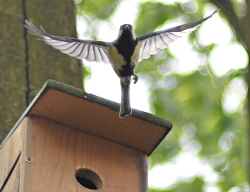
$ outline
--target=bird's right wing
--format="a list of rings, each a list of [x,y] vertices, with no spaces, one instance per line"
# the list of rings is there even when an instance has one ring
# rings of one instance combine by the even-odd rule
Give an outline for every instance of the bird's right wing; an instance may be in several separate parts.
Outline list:
[[[39,29],[33,25],[30,21],[26,20],[25,21],[25,26],[30,33],[39,37],[48,44],[64,53],[76,58],[80,59],[84,59],[88,61],[93,62],[91,61],[109,63],[108,54],[108,50],[111,45],[111,43],[99,41],[85,40],[79,40],[79,39],[63,37],[51,35],[46,32],[43,28]]]
[[[141,60],[149,58],[150,56],[155,54],[158,53],[159,49],[163,49],[165,48],[171,43],[177,39],[185,35],[189,34],[195,30],[196,30],[199,25],[206,20],[212,17],[218,10],[216,10],[209,16],[201,20],[195,22],[182,25],[171,28],[164,30],[155,32],[145,35],[138,37],[138,45],[140,46],[138,62],[142,61]]]

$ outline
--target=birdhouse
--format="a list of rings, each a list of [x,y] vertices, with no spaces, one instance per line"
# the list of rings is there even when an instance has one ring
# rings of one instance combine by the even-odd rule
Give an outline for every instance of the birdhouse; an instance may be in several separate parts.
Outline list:
[[[51,80],[49,80],[44,86],[20,118],[1,145],[0,156],[0,192],[14,192],[18,191],[25,192],[89,192],[95,190],[102,192],[147,192],[147,187],[148,157],[168,133],[171,128],[171,122],[150,114],[137,110],[133,110],[133,114],[122,119],[118,117],[119,104],[84,92],[82,90]]]

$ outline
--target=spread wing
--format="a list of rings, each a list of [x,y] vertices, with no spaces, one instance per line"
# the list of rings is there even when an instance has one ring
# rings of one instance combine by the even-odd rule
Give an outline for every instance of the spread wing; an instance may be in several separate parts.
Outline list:
[[[26,20],[25,21],[25,26],[30,33],[37,36],[41,37],[41,39],[50,45],[64,53],[76,58],[81,59],[87,59],[85,60],[92,62],[90,61],[109,63],[108,55],[107,51],[108,49],[111,45],[111,43],[104,42],[100,41],[84,40],[79,40],[79,39],[63,37],[51,35],[46,32],[43,28],[39,29],[33,25],[30,21]]]
[[[139,57],[138,62],[142,61],[141,60],[149,58],[152,55],[158,53],[159,49],[163,49],[165,48],[171,43],[177,39],[194,31],[201,23],[210,18],[219,10],[216,10],[209,16],[201,20],[195,22],[182,25],[171,28],[164,30],[151,33],[137,38],[140,48]]]

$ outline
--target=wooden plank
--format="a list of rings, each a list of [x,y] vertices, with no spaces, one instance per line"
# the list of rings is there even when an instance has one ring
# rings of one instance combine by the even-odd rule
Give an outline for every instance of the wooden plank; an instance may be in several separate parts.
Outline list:
[[[118,112],[115,110],[105,106],[86,100],[80,98],[54,89],[49,89],[36,104],[28,114],[43,117],[68,126],[73,127],[91,134],[108,139],[115,142],[134,148],[148,154],[150,154],[155,147],[167,133],[169,131],[164,127],[133,116],[126,117],[122,119],[118,117]]]
[[[25,143],[28,147],[24,152],[24,157],[32,157],[34,161],[25,163],[24,178],[24,184],[22,191],[28,192],[41,191],[56,191],[65,192],[74,191],[89,192],[90,190],[79,184],[75,177],[76,170],[80,168],[88,168],[97,173],[101,178],[103,183],[103,187],[97,191],[104,192],[123,192],[134,191],[147,192],[147,156],[139,151],[118,144],[69,127],[40,118],[36,117],[25,117],[28,121],[27,132],[29,134]],[[28,184],[33,183],[33,185]]]
[[[22,147],[23,132],[22,131],[25,127],[26,121],[23,121],[16,130],[13,134],[11,138],[10,137],[6,143],[5,143],[3,147],[0,151],[0,188],[1,188],[15,162],[18,157],[19,154],[21,153]]]
[[[1,192],[19,192],[20,186],[20,176],[21,164],[19,156],[18,155],[18,159],[16,161],[10,176],[8,179],[7,183],[6,184]]]

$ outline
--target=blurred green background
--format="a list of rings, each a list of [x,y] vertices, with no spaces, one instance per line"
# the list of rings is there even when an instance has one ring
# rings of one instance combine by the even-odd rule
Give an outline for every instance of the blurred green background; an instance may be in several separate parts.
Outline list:
[[[198,60],[199,65],[183,71],[180,69],[183,62],[180,58],[183,54],[190,62],[188,49],[186,54],[180,46],[180,55],[174,48],[167,49],[152,57],[139,63],[136,72],[147,83],[148,89],[150,108],[153,114],[170,120],[174,126],[170,133],[150,157],[150,164],[149,183],[151,192],[161,191],[182,192],[206,191],[210,192],[225,191],[235,192],[242,191],[249,191],[248,181],[249,169],[249,135],[247,90],[249,85],[248,64],[248,50],[250,46],[250,38],[248,34],[250,30],[248,7],[250,4],[250,0],[179,0],[165,1],[139,1],[137,13],[134,23],[135,32],[137,36],[152,32],[169,23],[176,21],[181,24],[199,20],[210,14],[216,9],[220,8],[220,12],[209,20],[210,24],[206,28],[202,26],[188,37],[188,44],[194,56],[190,57]],[[101,32],[105,33],[105,29],[101,28],[102,24],[112,26],[110,19],[116,15],[125,1],[105,0],[81,0],[75,2],[77,10],[77,17],[84,21],[89,38],[103,40],[97,34]],[[220,27],[224,27],[229,40],[225,42],[220,42],[222,32]],[[85,79],[92,73],[85,67]],[[220,19],[221,25],[213,21],[214,17]],[[235,63],[234,67],[228,64],[228,59]],[[202,35],[208,30],[209,39]],[[123,17],[131,13],[128,8]],[[187,68],[191,64],[187,62]],[[161,184],[157,184],[157,179]]]

